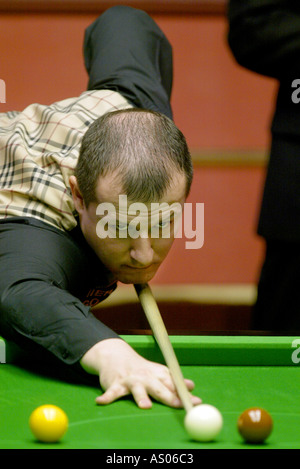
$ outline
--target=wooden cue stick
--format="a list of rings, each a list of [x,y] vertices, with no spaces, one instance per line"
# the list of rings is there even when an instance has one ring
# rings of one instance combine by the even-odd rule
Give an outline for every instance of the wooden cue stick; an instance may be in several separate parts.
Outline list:
[[[155,338],[163,355],[172,377],[178,394],[187,413],[193,406],[189,393],[176,356],[159,310],[156,301],[148,284],[134,285],[142,307],[150,325]]]

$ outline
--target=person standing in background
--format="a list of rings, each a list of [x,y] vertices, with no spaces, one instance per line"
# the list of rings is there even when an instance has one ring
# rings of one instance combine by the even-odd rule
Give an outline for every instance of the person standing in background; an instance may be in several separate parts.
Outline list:
[[[299,290],[300,268],[300,65],[299,57],[300,51],[300,2],[291,0],[230,0],[228,7],[228,19],[229,23],[228,42],[234,57],[240,65],[259,74],[278,79],[279,88],[271,130],[271,148],[258,226],[258,234],[266,240],[266,253],[258,285],[258,293],[253,315],[253,330],[290,331],[300,330],[300,303]]]

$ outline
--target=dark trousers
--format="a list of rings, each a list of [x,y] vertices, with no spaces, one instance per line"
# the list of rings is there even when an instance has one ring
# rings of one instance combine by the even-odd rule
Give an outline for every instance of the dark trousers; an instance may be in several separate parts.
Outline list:
[[[265,260],[262,268],[258,286],[258,296],[256,304],[254,308],[253,321],[252,325],[254,330],[269,331],[281,331],[300,332],[300,248],[298,242],[271,241],[267,241],[267,250]]]
[[[164,34],[153,20],[143,11],[124,6],[117,6],[109,9],[86,29],[84,44],[84,55],[86,68],[89,75],[88,89],[109,89],[117,91],[130,101],[134,106],[160,112],[172,118],[170,99],[172,87],[173,66],[172,61],[172,48]]]
[[[266,250],[264,263],[262,268],[258,286],[258,298],[254,309],[253,328],[257,330],[290,331],[300,331],[300,298],[299,294],[300,276],[300,168],[299,160],[300,152],[299,138],[291,137],[291,135],[273,131],[271,149],[258,228],[258,232],[266,241]]]

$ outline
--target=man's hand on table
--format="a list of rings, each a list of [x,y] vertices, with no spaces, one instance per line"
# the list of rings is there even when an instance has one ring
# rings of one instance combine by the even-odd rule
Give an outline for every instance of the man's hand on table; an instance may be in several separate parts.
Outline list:
[[[101,387],[106,391],[100,396],[95,399],[97,403],[103,405],[109,404],[127,395],[132,395],[139,408],[146,409],[151,408],[152,404],[151,398],[171,407],[182,407],[182,404],[177,394],[169,371],[167,367],[161,364],[149,361],[137,354],[127,343],[120,339],[107,339],[98,343],[87,352],[80,361],[82,367],[89,373],[99,375]],[[197,405],[201,403],[201,399],[196,396],[191,395],[192,405]],[[193,381],[185,379],[188,390],[192,391],[194,387]]]

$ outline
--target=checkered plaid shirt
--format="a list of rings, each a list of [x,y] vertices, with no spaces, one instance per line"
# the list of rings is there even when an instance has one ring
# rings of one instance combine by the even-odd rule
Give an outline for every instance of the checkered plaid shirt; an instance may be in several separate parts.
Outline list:
[[[78,97],[67,99],[48,106],[33,104],[29,106],[22,112],[0,113],[0,218],[17,217],[27,216],[39,219],[62,230],[70,230],[76,226],[76,215],[69,185],[69,177],[73,172],[77,162],[82,137],[91,123],[103,114],[120,109],[132,107],[119,93],[108,90],[86,91]]]

